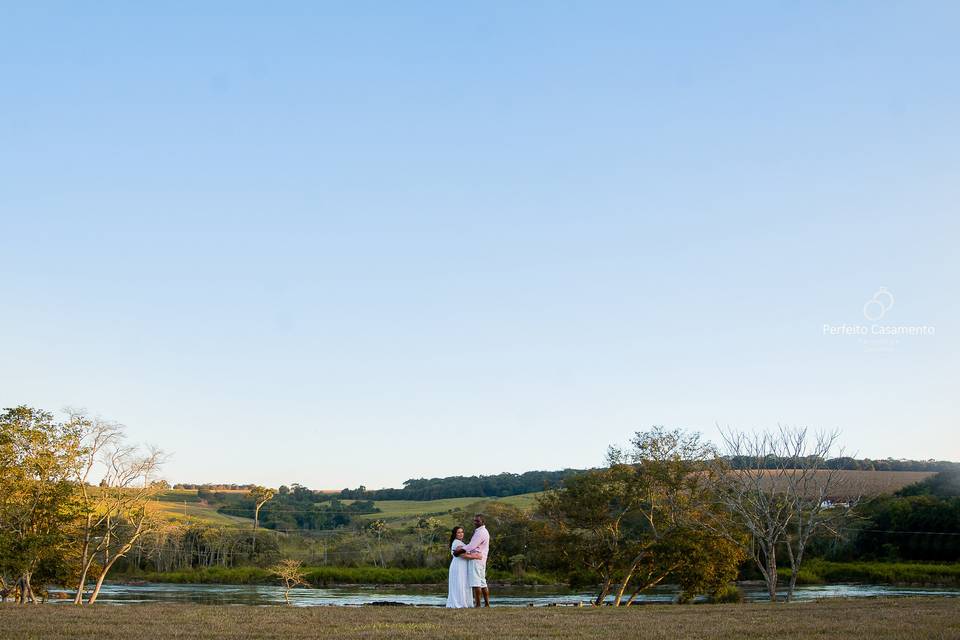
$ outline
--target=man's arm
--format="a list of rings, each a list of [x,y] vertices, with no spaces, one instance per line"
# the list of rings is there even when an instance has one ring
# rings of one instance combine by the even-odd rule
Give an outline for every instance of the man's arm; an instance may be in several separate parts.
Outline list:
[[[489,540],[489,534],[484,527],[484,529],[474,531],[470,541],[465,547],[467,552],[472,553],[476,551],[481,544]]]

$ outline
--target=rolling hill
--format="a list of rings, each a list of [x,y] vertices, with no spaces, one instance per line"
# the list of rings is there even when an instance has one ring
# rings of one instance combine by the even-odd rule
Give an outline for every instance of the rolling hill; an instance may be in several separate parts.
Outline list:
[[[444,498],[432,500],[377,500],[373,502],[377,512],[354,515],[357,520],[383,519],[390,527],[403,528],[415,525],[420,518],[433,517],[445,524],[453,524],[452,512],[468,509],[482,512],[484,505],[494,502],[505,503],[524,510],[532,510],[536,504],[536,497],[540,492],[532,492],[503,498],[475,497]],[[196,489],[172,489],[163,493],[151,506],[170,522],[196,522],[213,525],[236,527],[252,526],[252,519],[218,513],[218,504],[212,504],[200,498]],[[843,487],[843,494],[870,496],[892,493],[931,476],[935,472],[919,471],[868,471],[846,470],[840,472],[838,488]],[[355,501],[344,500],[345,505]]]

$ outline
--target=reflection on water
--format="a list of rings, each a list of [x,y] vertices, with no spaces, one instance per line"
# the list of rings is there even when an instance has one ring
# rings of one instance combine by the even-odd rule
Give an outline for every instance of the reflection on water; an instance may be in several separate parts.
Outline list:
[[[284,603],[283,589],[275,586],[256,585],[174,584],[147,583],[143,584],[104,584],[97,602],[108,604],[161,603],[185,603],[247,605],[272,605]],[[308,589],[294,589],[290,595],[291,603],[296,606],[344,605],[353,606],[382,602],[398,603],[423,606],[443,606],[447,600],[443,586],[432,587],[386,586],[379,585]],[[835,584],[797,587],[795,598],[799,601],[839,597],[949,596],[960,597],[960,589],[940,588],[902,587],[885,585]],[[591,602],[591,593],[566,590],[556,587],[494,587],[492,591],[492,604],[503,606],[574,605]],[[669,587],[659,587],[637,598],[640,603],[672,602],[677,591]],[[743,589],[748,601],[763,601],[768,598],[762,587],[752,585]],[[51,590],[51,594],[73,595],[69,592]]]

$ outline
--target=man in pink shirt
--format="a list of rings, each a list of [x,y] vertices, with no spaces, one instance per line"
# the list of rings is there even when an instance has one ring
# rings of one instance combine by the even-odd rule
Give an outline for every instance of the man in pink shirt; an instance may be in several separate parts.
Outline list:
[[[485,577],[485,571],[490,542],[490,536],[485,526],[485,520],[483,514],[476,514],[474,518],[475,529],[470,540],[466,547],[462,547],[464,553],[479,553],[481,557],[470,561],[471,565],[469,574],[470,584],[473,592],[475,607],[480,607],[481,597],[482,595],[485,607],[489,607],[489,591]]]

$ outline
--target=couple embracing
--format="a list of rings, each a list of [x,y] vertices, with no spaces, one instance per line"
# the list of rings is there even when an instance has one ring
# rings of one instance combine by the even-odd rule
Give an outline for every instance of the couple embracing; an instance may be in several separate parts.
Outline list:
[[[449,574],[447,608],[459,608],[480,607],[482,598],[485,607],[489,607],[489,591],[485,577],[485,572],[490,542],[490,536],[485,526],[485,517],[478,513],[474,518],[475,528],[469,543],[464,543],[464,530],[462,526],[455,526],[451,533],[450,550],[453,557],[450,565]]]

